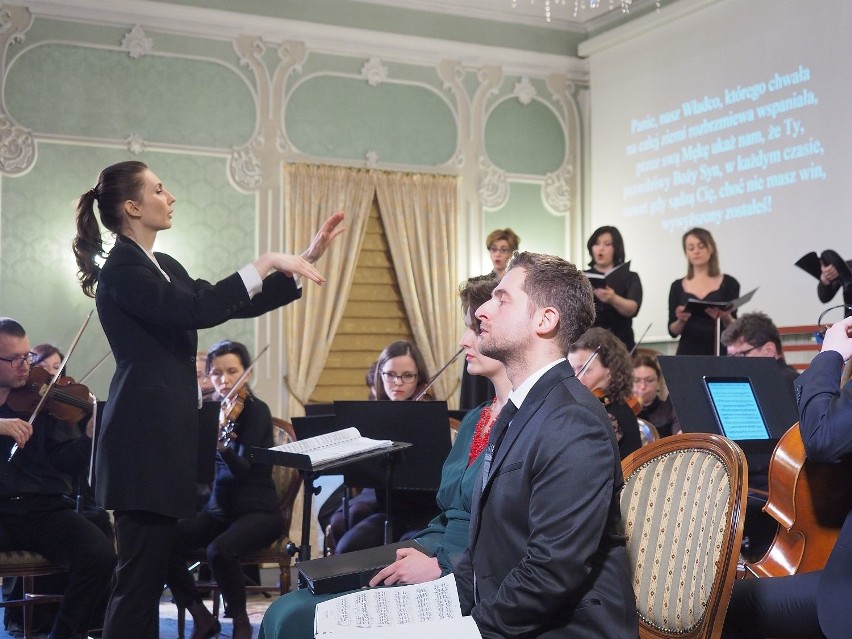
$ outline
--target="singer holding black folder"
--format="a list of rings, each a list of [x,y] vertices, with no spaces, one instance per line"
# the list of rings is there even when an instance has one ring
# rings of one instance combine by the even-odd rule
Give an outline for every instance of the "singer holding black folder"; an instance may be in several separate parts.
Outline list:
[[[464,349],[466,365],[472,375],[480,375],[491,379],[496,390],[496,398],[469,411],[461,423],[456,439],[444,465],[437,500],[441,512],[414,538],[429,555],[410,548],[397,550],[397,561],[380,572],[371,582],[371,586],[422,583],[452,572],[467,546],[474,485],[482,470],[483,451],[492,425],[507,400],[511,386],[502,363],[479,353],[476,335],[479,325],[471,313],[488,300],[498,280],[491,275],[472,278],[462,285],[460,294],[468,328],[458,344]],[[313,639],[314,606],[339,595],[313,595],[307,588],[283,596],[271,605],[264,616],[259,635],[260,639]]]
[[[607,276],[602,286],[597,286],[593,281],[596,317],[593,326],[608,329],[623,342],[629,352],[636,345],[631,320],[638,314],[642,301],[642,287],[639,275],[629,270],[629,264],[625,264],[625,251],[623,239],[618,229],[613,226],[603,226],[594,231],[587,242],[587,249],[591,258],[586,274]]]
[[[680,337],[676,355],[714,355],[716,350],[716,320],[720,319],[723,330],[736,318],[736,312],[709,307],[703,313],[690,313],[685,310],[689,298],[712,302],[724,302],[736,300],[740,295],[740,284],[735,278],[721,272],[716,244],[710,232],[702,228],[692,228],[683,235],[682,246],[688,263],[687,276],[672,283],[669,296],[669,332],[672,337]]]

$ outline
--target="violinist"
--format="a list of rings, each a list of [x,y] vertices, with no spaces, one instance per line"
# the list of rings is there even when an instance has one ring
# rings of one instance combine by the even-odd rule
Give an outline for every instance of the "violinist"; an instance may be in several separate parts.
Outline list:
[[[629,354],[623,343],[611,332],[603,328],[593,327],[586,331],[569,349],[568,360],[582,384],[592,391],[603,403],[615,431],[621,459],[641,447],[641,438],[636,415],[639,409],[638,400],[632,395],[633,369]]]
[[[847,639],[852,636],[852,617],[849,613],[849,603],[852,598],[852,510],[847,515],[833,549],[823,569],[794,575],[740,580],[735,582],[723,633],[725,639],[808,637],[826,637],[830,639]],[[825,463],[836,463],[852,454],[852,384],[839,385],[844,363],[852,357],[852,318],[847,318],[827,330],[820,352],[794,383],[799,413],[799,424],[802,440],[808,459]],[[837,485],[837,490],[850,490],[848,485]]]
[[[662,373],[655,356],[643,354],[639,354],[633,357],[633,394],[641,404],[641,409],[637,416],[648,421],[654,426],[661,437],[681,433],[681,427],[670,398],[661,396],[662,378]]]
[[[176,199],[143,162],[125,161],[102,169],[96,185],[81,195],[77,207],[77,234],[72,243],[83,293],[95,299],[99,318],[117,364],[99,428],[95,464],[95,488],[100,505],[113,510],[119,557],[103,631],[103,639],[148,639],[157,635],[159,603],[175,541],[178,519],[196,514],[199,391],[194,363],[197,350],[197,329],[216,326],[235,318],[252,318],[281,307],[302,296],[298,276],[322,284],[325,280],[314,265],[335,237],[343,232],[343,213],[330,216],[302,255],[267,252],[215,284],[191,277],[177,259],[153,250],[158,234],[171,228]],[[96,204],[103,227],[116,237],[105,261],[104,237],[94,209]]]
[[[374,488],[362,488],[357,496],[348,501],[348,519],[344,514],[344,507],[338,508],[330,518],[331,532],[329,542],[337,554],[378,546],[384,544],[384,526],[383,499]],[[376,400],[408,401],[416,397],[430,379],[423,357],[416,345],[403,339],[388,345],[379,356],[373,381],[373,387]],[[412,500],[408,503],[395,502],[400,508],[394,508],[394,530],[400,532],[420,530],[434,514],[434,503],[429,496],[422,505]],[[423,399],[432,400],[428,394]]]
[[[206,369],[217,394],[224,398],[231,394],[233,401],[223,401],[214,481],[211,495],[204,509],[195,516],[178,522],[176,548],[169,569],[167,582],[177,603],[188,609],[194,620],[192,638],[201,639],[220,633],[220,624],[204,605],[185,561],[185,552],[201,547],[207,547],[207,558],[214,578],[222,592],[225,603],[225,616],[233,617],[233,639],[251,639],[252,630],[246,610],[245,582],[240,557],[267,547],[282,534],[282,520],[277,509],[276,494],[270,466],[250,461],[250,447],[274,447],[272,418],[269,407],[253,394],[248,384],[252,372],[243,377],[251,362],[247,348],[242,343],[224,340],[213,345],[207,354]]]
[[[38,366],[48,371],[52,377],[59,369],[64,358],[64,355],[57,346],[48,343],[44,343],[36,346],[32,349],[34,356],[33,366]]]
[[[84,428],[82,436],[76,425],[61,421],[43,409],[29,422],[31,415],[22,415],[11,408],[15,394],[26,386],[34,357],[24,329],[16,320],[4,316],[0,321],[0,550],[29,550],[40,553],[52,562],[69,567],[69,580],[49,637],[55,639],[85,636],[89,629],[100,627],[102,619],[97,618],[97,610],[108,588],[115,561],[115,553],[111,543],[98,527],[76,511],[69,475],[82,471],[88,465],[94,426],[94,414],[91,410],[83,419]],[[10,460],[13,443],[20,447]]]

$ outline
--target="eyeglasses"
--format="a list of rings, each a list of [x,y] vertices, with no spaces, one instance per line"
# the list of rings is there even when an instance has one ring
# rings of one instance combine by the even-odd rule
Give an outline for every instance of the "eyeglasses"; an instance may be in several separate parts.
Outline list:
[[[21,355],[10,358],[0,357],[0,360],[4,361],[9,363],[12,368],[22,368],[25,361],[28,366],[31,366],[37,354],[30,352],[23,355]]]
[[[381,374],[385,381],[389,383],[397,383],[408,384],[412,383],[417,379],[418,375],[417,373],[407,372],[400,374],[398,374],[392,371],[383,371]]]
[[[754,350],[758,348],[760,348],[756,346],[747,349],[739,352],[733,353],[729,353],[729,356],[734,357],[743,357],[747,356],[747,354]]]
[[[493,246],[488,249],[490,253],[504,254],[508,254],[512,252],[510,248],[506,247],[504,247],[506,248]]]
[[[641,378],[635,377],[632,383],[637,386],[642,385],[648,385],[648,386],[658,383],[658,377]]]

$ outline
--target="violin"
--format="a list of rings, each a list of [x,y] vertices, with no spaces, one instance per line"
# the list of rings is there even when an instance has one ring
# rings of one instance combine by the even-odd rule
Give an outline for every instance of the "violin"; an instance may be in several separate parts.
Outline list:
[[[235,431],[236,423],[244,408],[246,400],[250,397],[250,391],[247,384],[249,375],[257,362],[269,348],[267,344],[257,355],[244,370],[220,403],[220,425],[219,442],[225,444],[237,438]]]
[[[248,386],[245,382],[236,393],[230,393],[221,401],[219,442],[225,444],[237,438],[235,431],[237,421],[244,409],[246,401],[250,395],[250,391]]]
[[[39,367],[31,367],[27,381],[24,386],[10,390],[7,401],[8,407],[21,414],[31,414],[38,408],[43,396],[47,393],[47,398],[38,411],[45,410],[59,421],[75,423],[79,422],[92,413],[93,408],[90,398],[90,391],[85,385],[77,383],[70,376],[59,376],[54,384],[49,386],[53,376],[46,369]]]

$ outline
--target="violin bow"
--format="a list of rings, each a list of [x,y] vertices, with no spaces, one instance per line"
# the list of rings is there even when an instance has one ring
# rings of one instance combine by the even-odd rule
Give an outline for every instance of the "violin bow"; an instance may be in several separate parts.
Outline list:
[[[71,344],[66,351],[66,354],[57,370],[42,395],[37,405],[29,419],[28,424],[32,425],[36,416],[43,406],[49,396],[50,392],[55,385],[77,345],[94,312],[94,309],[90,310],[83,323],[79,329]],[[17,442],[12,447],[7,461],[11,461],[18,449]]]
[[[220,403],[225,404],[231,400],[236,393],[238,393],[241,388],[244,381],[251,372],[256,363],[265,353],[270,348],[268,343],[256,356],[250,363],[249,365],[235,382],[225,397],[223,397]]]
[[[78,383],[82,384],[103,364],[112,353],[112,351],[108,350],[90,369],[83,377],[79,379]]]
[[[642,341],[645,337],[653,324],[649,322],[649,324],[638,340],[635,343],[633,347],[629,352],[629,356],[633,355],[639,346]]]
[[[591,364],[598,355],[601,346],[599,344],[593,352],[579,370],[576,374],[576,376],[578,379],[584,375]]]
[[[415,401],[419,401],[442,373],[451,365],[464,350],[462,346],[446,363],[428,382],[424,387],[413,399]]]

